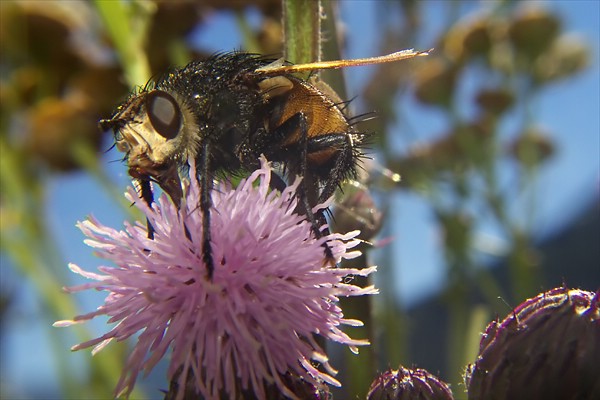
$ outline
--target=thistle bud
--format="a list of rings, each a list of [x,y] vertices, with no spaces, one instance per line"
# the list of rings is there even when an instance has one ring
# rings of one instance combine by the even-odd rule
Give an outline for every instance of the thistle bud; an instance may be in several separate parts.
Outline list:
[[[491,49],[493,42],[494,21],[486,14],[472,16],[453,25],[449,31],[445,36],[441,45],[442,51],[447,57],[457,63],[461,63],[480,55],[485,56]]]
[[[453,396],[447,384],[424,369],[416,369],[412,370],[401,367],[397,370],[388,370],[374,380],[370,388],[367,396],[367,400],[452,400]]]
[[[421,103],[429,105],[444,107],[448,107],[452,101],[454,91],[458,74],[458,71],[456,67],[437,59],[433,59],[425,64],[417,72],[415,76],[415,96]]]
[[[556,151],[556,147],[551,138],[550,134],[539,127],[529,127],[518,136],[511,144],[508,150],[510,155],[517,161],[527,167],[535,167],[551,158]]]
[[[535,80],[539,83],[545,83],[569,77],[578,73],[587,67],[590,62],[590,56],[591,50],[586,42],[581,38],[574,35],[560,35],[552,44],[548,50],[538,58],[534,64],[532,73]]]
[[[376,205],[374,200],[368,189],[365,186],[358,184],[352,185],[346,185],[344,196],[336,205],[334,212],[334,220],[335,230],[339,232],[349,232],[355,230],[361,230],[360,238],[367,241],[371,240],[378,233],[382,226],[383,222],[383,214]]]
[[[477,361],[467,367],[465,382],[470,400],[485,399],[600,399],[600,291],[595,293],[564,288],[556,288],[525,301],[503,320],[490,323],[483,334]]]
[[[528,59],[533,60],[549,48],[550,45],[559,33],[561,29],[561,21],[557,16],[544,9],[538,8],[523,9],[515,18],[509,28],[508,34],[511,42],[518,52]]]
[[[515,96],[512,91],[504,88],[499,88],[495,89],[483,89],[477,93],[475,100],[476,100],[477,105],[487,112],[494,115],[500,115],[509,109],[515,102]]]

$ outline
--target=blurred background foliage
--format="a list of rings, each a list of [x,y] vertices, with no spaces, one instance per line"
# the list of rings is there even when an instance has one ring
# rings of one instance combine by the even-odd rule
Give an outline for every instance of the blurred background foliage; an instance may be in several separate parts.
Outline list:
[[[600,284],[596,202],[584,220],[596,224],[568,248],[559,247],[571,239],[557,235],[552,243],[536,244],[534,218],[517,217],[509,210],[524,193],[531,199],[520,215],[531,216],[544,198],[533,191],[538,173],[560,149],[536,115],[536,102],[547,87],[567,80],[590,66],[590,44],[565,30],[560,15],[539,3],[500,0],[486,5],[465,1],[438,3],[438,12],[444,15],[443,27],[434,41],[425,42],[420,34],[429,25],[423,1],[376,1],[380,46],[371,56],[405,48],[436,49],[429,57],[378,66],[352,106],[354,115],[375,110],[377,116],[362,123],[360,129],[376,133],[371,147],[377,161],[369,162],[361,180],[346,187],[335,211],[337,230],[359,229],[377,247],[378,283],[382,292],[370,305],[362,299],[346,305],[348,317],[365,319],[373,346],[357,357],[331,349],[345,391],[334,391],[335,398],[363,398],[376,372],[400,365],[424,367],[451,383],[456,398],[464,398],[461,375],[476,353],[480,332],[492,317],[540,291],[563,283],[594,291]],[[282,7],[280,0],[230,1],[93,1],[4,1],[0,3],[0,140],[2,288],[0,315],[2,326],[2,398],[34,397],[75,398],[110,398],[124,360],[127,343],[114,344],[94,357],[84,356],[85,368],[80,369],[67,348],[95,334],[82,327],[74,336],[50,327],[53,321],[77,315],[76,299],[59,292],[69,281],[66,264],[46,217],[48,181],[65,174],[89,173],[125,213],[130,212],[121,195],[123,190],[107,172],[103,156],[112,140],[96,127],[134,87],[174,66],[209,55],[212,51],[192,42],[190,35],[221,13],[232,19],[241,33],[243,50],[276,55],[283,53]],[[442,292],[408,308],[400,305],[392,284],[396,261],[386,242],[386,226],[396,223],[388,218],[393,194],[416,194],[426,202],[444,241],[439,249],[444,260],[446,279]],[[11,360],[6,356],[4,333],[10,323],[29,318],[44,319],[61,392],[49,394],[45,387],[22,387],[6,379]],[[403,154],[390,150],[397,122],[406,116],[396,100],[401,96],[415,100],[425,113],[432,112],[446,120],[444,131],[418,136]],[[336,2],[324,2],[322,59],[336,59],[349,47]],[[483,218],[500,230],[507,247],[499,258],[481,258],[477,232]],[[163,375],[153,374],[146,383],[147,392],[135,392],[133,398],[160,398],[157,388],[168,387]],[[19,292],[23,285],[34,286],[34,311],[24,314]],[[323,73],[322,77],[347,99],[341,73]],[[499,133],[506,120],[518,115],[510,140]],[[350,335],[365,337],[364,327]],[[510,180],[502,177],[505,170],[510,171]],[[368,258],[372,246],[364,246]]]

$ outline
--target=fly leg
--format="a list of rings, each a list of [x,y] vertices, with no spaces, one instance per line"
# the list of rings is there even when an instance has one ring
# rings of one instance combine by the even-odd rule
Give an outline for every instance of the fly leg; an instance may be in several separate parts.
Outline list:
[[[327,210],[323,209],[313,213],[313,207],[324,202],[330,198],[343,180],[348,174],[352,175],[354,170],[352,139],[347,133],[331,133],[309,136],[307,119],[303,112],[299,112],[289,118],[275,130],[271,132],[269,148],[264,152],[268,160],[284,162],[290,176],[297,174],[303,178],[297,190],[298,212],[304,214],[311,225],[314,236],[320,238],[329,234],[329,229],[321,229],[326,222],[326,215]],[[335,263],[332,251],[327,242],[323,243],[326,262],[331,264]]]
[[[319,210],[317,213],[313,212],[313,207],[319,203],[319,178],[312,173],[312,167],[309,163],[309,155],[312,145],[312,139],[308,137],[308,126],[305,114],[300,112],[291,117],[274,132],[272,137],[273,155],[276,161],[286,161],[300,153],[296,161],[285,166],[289,168],[290,174],[299,174],[302,178],[296,193],[298,204],[297,208],[299,212],[305,215],[307,220],[310,222],[313,233],[316,238],[321,238],[329,233],[329,229],[321,230],[321,228],[326,222],[325,214],[326,210]],[[326,242],[323,244],[326,261],[326,263],[335,264],[334,258],[331,249]],[[299,141],[291,145],[285,145],[284,142],[297,135],[299,136]],[[285,156],[280,156],[283,160],[277,160],[276,154],[283,148],[287,149],[286,150]]]
[[[351,138],[347,133],[328,133],[309,138],[306,143],[306,151],[305,164],[304,168],[310,168],[318,180],[323,183],[318,199],[318,204],[322,204],[328,200],[335,192],[339,187],[341,183],[347,176],[355,174],[354,169],[353,150]],[[325,213],[329,210],[321,209],[315,217],[317,226],[321,226],[326,223]],[[330,247],[324,242],[325,249],[325,254],[328,260],[333,262],[334,259]],[[319,233],[321,236],[330,234],[330,229],[328,228]],[[323,166],[319,167],[319,161],[325,161]],[[308,165],[308,161],[313,162],[310,167]]]
[[[309,144],[311,141],[308,137],[308,127],[305,115],[299,112],[295,117],[297,116],[300,130],[300,145],[301,149],[300,168],[300,173],[303,178],[298,189],[298,194],[299,204],[302,208],[307,218],[310,223],[314,234],[316,238],[320,238],[329,234],[329,229],[321,230],[321,228],[326,222],[325,214],[326,210],[322,209],[315,214],[313,211],[313,205],[320,204],[320,200],[316,204],[312,204],[309,200],[309,188],[318,191],[318,181],[316,181],[314,175],[310,173],[308,162]],[[332,251],[326,241],[323,245],[325,256],[325,263],[335,265],[335,261]]]
[[[146,202],[149,207],[152,207],[152,203],[154,202],[153,194],[150,181],[149,180],[137,179],[140,187],[140,197]],[[154,234],[155,230],[148,218],[146,218],[147,226],[147,237],[150,239],[154,239]]]
[[[199,163],[195,172],[199,180],[200,190],[200,210],[202,214],[202,226],[203,230],[202,245],[202,258],[207,270],[207,279],[212,280],[214,272],[214,261],[212,255],[210,221],[210,214],[212,206],[212,201],[211,194],[213,187],[212,175],[210,171],[210,147],[208,143],[205,143],[201,150],[200,159]],[[189,173],[192,175],[193,171]]]

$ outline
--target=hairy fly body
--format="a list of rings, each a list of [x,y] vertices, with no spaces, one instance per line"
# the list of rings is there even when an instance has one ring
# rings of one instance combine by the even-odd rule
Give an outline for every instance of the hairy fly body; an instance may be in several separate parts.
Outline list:
[[[203,215],[203,259],[207,269],[207,277],[211,279],[215,268],[210,241],[211,192],[215,178],[242,174],[258,168],[260,154],[278,165],[283,176],[272,176],[274,188],[281,189],[289,179],[299,175],[304,179],[298,189],[298,211],[304,214],[312,225],[315,236],[323,235],[318,228],[326,222],[324,212],[313,213],[314,206],[327,200],[345,179],[355,177],[362,152],[365,135],[357,131],[344,111],[344,104],[328,86],[316,80],[305,80],[295,76],[294,72],[394,61],[424,54],[408,50],[379,58],[294,65],[286,65],[252,54],[239,52],[220,54],[203,61],[195,61],[182,68],[171,71],[165,77],[133,94],[116,111],[112,118],[99,122],[103,130],[113,130],[117,148],[124,153],[130,175],[140,183],[140,195],[150,205],[153,201],[151,182],[157,183],[178,206],[182,200],[181,176],[188,167],[188,160],[195,159],[196,171],[189,174],[198,179],[201,190],[200,209]],[[331,250],[325,245],[325,260],[331,261]],[[154,234],[149,226],[149,238]]]

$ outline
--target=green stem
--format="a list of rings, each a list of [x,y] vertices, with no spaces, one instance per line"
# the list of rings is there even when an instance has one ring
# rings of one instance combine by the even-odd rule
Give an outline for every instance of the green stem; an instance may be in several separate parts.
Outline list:
[[[284,57],[288,60],[296,64],[313,62],[321,60],[321,1],[311,0],[283,0],[283,7],[284,47]]]
[[[150,2],[96,0],[95,5],[115,46],[125,72],[125,76],[129,85],[134,86],[146,82],[151,76],[148,60],[144,49],[150,17],[155,10],[155,4]]]

